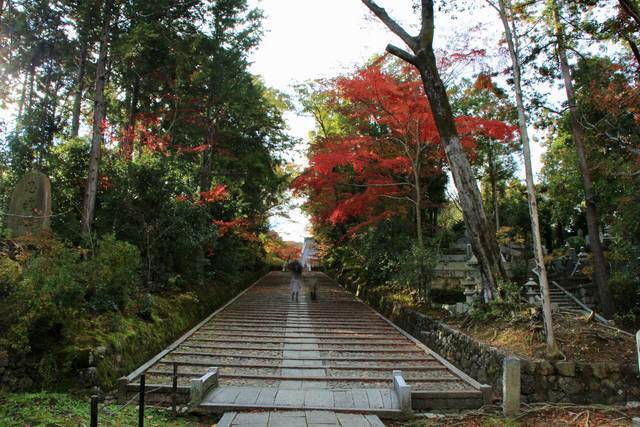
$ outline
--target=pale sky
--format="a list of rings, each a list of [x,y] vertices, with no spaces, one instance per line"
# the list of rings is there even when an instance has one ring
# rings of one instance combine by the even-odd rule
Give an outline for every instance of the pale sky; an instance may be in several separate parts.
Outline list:
[[[293,95],[292,85],[309,80],[334,77],[361,65],[373,55],[382,53],[390,41],[402,47],[402,42],[369,14],[368,9],[358,0],[252,0],[251,5],[257,5],[264,10],[266,16],[263,23],[265,34],[262,44],[252,56],[252,72],[262,76],[267,85]],[[456,20],[442,14],[436,16],[436,46],[446,47],[455,28],[459,30],[469,23],[484,22],[488,28],[502,28],[494,10],[484,9],[459,14]],[[308,220],[299,209],[291,209],[289,218],[277,217],[272,218],[272,227],[286,239],[300,242],[307,233]],[[410,0],[380,0],[379,4],[387,9],[390,14],[408,28],[417,28],[419,17],[412,12]],[[313,119],[290,113],[286,116],[292,135],[306,141],[309,133],[314,127]],[[485,46],[497,46],[497,39],[502,34],[494,31],[484,31],[473,38]],[[539,170],[541,148],[534,144],[534,170]],[[301,144],[295,156],[297,164],[303,165],[305,146]]]

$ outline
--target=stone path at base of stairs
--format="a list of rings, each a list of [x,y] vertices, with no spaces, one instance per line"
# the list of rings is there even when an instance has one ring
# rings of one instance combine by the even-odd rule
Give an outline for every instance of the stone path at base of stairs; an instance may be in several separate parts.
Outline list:
[[[384,427],[384,425],[378,417],[373,415],[366,415],[342,413],[336,413],[329,411],[292,411],[288,412],[250,412],[246,413],[238,412],[226,412],[216,427],[256,427],[260,426],[271,427],[311,427],[315,426],[322,427],[340,426],[343,427]]]

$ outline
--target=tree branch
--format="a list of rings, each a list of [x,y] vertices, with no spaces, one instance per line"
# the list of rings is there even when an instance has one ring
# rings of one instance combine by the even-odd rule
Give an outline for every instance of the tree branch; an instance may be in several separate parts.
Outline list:
[[[407,33],[400,25],[391,18],[384,8],[380,7],[375,1],[371,0],[361,0],[363,4],[377,16],[391,31],[399,37],[413,50],[415,50],[416,44],[416,38]]]
[[[416,201],[406,196],[401,197],[389,195],[380,194],[379,197],[382,197],[395,200],[408,201],[414,204],[415,205],[417,204]]]
[[[417,65],[416,63],[417,59],[414,55],[392,44],[387,44],[386,51],[391,54],[415,66]]]

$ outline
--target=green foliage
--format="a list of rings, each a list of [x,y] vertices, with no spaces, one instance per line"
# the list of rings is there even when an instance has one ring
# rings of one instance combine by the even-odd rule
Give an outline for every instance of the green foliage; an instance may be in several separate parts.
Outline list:
[[[116,240],[114,235],[107,235],[98,242],[96,253],[86,262],[82,264],[83,277],[86,281],[88,288],[86,296],[93,311],[103,311],[113,309],[125,309],[131,296],[139,285],[140,254],[137,248],[129,243]]]
[[[479,301],[474,305],[473,309],[468,316],[467,321],[478,324],[492,320],[531,320],[531,313],[526,309],[528,306],[524,301],[522,294],[523,287],[514,282],[506,281],[499,281],[498,288],[500,297],[486,303]]]
[[[175,292],[170,295],[147,292],[140,274],[140,256],[137,247],[108,235],[96,242],[96,251],[90,252],[53,240],[29,241],[14,259],[7,256],[0,257],[0,350],[8,350],[13,358],[22,360],[37,369],[36,383],[57,390],[76,385],[78,370],[87,367],[88,354],[100,345],[108,349],[105,359],[98,365],[98,377],[101,385],[111,386],[117,377],[130,370],[199,320],[214,308],[223,304],[236,293],[240,285],[246,282],[248,270],[216,280],[216,286],[201,287],[193,286],[194,292]]]
[[[40,392],[42,393],[16,394],[0,393],[0,425],[5,427],[44,426],[73,426],[88,425],[90,417],[90,402],[86,399],[64,394]],[[138,414],[136,407],[130,405],[123,408],[118,405],[100,403],[99,424],[103,426],[131,426],[137,424]],[[150,407],[145,410],[146,417],[145,424],[151,427],[185,427],[202,425],[198,418],[183,416],[176,419],[169,410]]]
[[[636,327],[640,319],[640,278],[637,271],[632,271],[628,272],[616,272],[611,275],[609,282],[617,311],[616,319],[622,326],[629,327]]]

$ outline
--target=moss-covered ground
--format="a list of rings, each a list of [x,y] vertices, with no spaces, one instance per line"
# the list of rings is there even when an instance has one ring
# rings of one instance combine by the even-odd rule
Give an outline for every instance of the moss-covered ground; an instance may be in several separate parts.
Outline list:
[[[0,394],[0,427],[20,427],[89,426],[90,418],[90,404],[88,399],[65,394],[40,392],[42,393],[25,393],[15,394],[4,393]],[[181,416],[175,417],[170,410],[159,408],[147,408],[145,412],[145,426],[152,427],[190,427],[215,425],[217,418],[200,418],[192,416]],[[136,405],[131,405],[124,408],[114,404],[100,404],[99,409],[99,426],[125,427],[136,426],[138,422],[138,411]]]

